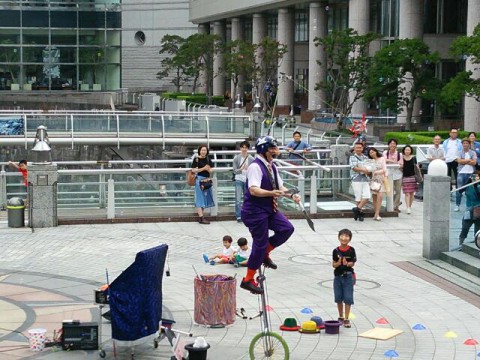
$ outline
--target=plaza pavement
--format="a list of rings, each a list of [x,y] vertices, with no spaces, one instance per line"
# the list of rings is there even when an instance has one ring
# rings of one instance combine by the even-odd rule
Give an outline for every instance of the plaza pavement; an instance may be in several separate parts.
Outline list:
[[[315,315],[327,320],[337,318],[336,306],[333,302],[331,252],[338,245],[337,234],[341,228],[350,228],[353,233],[352,245],[357,251],[355,302],[351,329],[341,328],[339,335],[280,332],[287,342],[294,360],[313,359],[343,360],[348,359],[386,359],[385,351],[395,350],[399,359],[471,360],[477,358],[478,348],[463,344],[469,337],[480,341],[480,312],[474,296],[465,300],[448,290],[449,282],[441,288],[437,282],[410,265],[424,263],[422,256],[422,203],[415,202],[412,216],[401,213],[398,218],[384,218],[381,223],[368,218],[362,223],[349,218],[314,220],[317,233],[312,232],[304,220],[293,220],[296,230],[288,242],[273,252],[272,257],[279,266],[277,271],[267,271],[269,299],[273,326],[276,330],[286,317],[295,317],[300,323]],[[260,329],[260,320],[238,320],[231,326],[220,329],[194,325],[193,264],[201,274],[237,274],[237,282],[246,270],[227,265],[210,266],[204,263],[201,253],[213,254],[221,249],[223,235],[230,234],[235,239],[244,235],[250,240],[248,231],[243,225],[232,221],[214,222],[207,226],[194,223],[157,223],[98,225],[77,225],[31,230],[27,228],[11,229],[4,220],[0,225],[0,359],[98,359],[97,351],[62,351],[51,347],[35,354],[28,348],[27,329],[46,328],[50,339],[55,329],[60,329],[62,319],[77,319],[83,321],[98,321],[98,309],[93,303],[93,289],[106,282],[105,269],[109,272],[110,282],[133,261],[137,252],[165,242],[169,245],[170,277],[163,277],[164,317],[174,317],[176,328],[204,337],[211,346],[208,352],[208,360],[247,359],[249,342]],[[163,340],[157,350],[149,343],[135,347],[135,359],[170,359],[171,347]],[[357,336],[374,327],[401,329],[403,334],[386,341],[366,339]],[[257,297],[237,287],[237,307],[244,307],[250,316],[258,310]],[[108,360],[114,358],[107,324],[103,326],[103,340]],[[129,348],[118,348],[117,359],[130,359]],[[424,330],[411,329],[417,324],[424,325]],[[301,313],[304,308],[312,309],[312,314]],[[388,324],[376,324],[379,319],[385,319]]]

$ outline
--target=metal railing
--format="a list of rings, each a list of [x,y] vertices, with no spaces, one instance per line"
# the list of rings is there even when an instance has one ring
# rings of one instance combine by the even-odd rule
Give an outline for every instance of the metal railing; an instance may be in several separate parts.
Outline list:
[[[99,162],[94,161],[72,162],[57,162],[58,174],[57,204],[59,211],[66,211],[71,214],[82,211],[94,216],[112,219],[121,216],[122,211],[133,210],[139,211],[143,210],[165,216],[192,214],[194,207],[194,188],[186,185],[186,171],[190,169],[191,159],[184,160],[140,161],[121,161]],[[309,158],[327,169],[312,165],[294,165],[280,159],[276,162],[286,186],[298,188],[303,201],[312,214],[322,211],[320,204],[326,201],[345,200],[345,194],[351,194],[350,183],[350,165],[336,164],[328,156],[331,150],[316,150],[309,153]],[[235,201],[234,184],[231,180],[232,170],[232,155],[239,153],[232,151],[213,152],[214,169],[213,174],[214,185],[213,190],[215,206],[211,211],[212,216],[233,214]],[[13,196],[25,197],[26,193],[21,176],[18,172],[7,172],[3,163],[0,173],[0,202],[4,209],[8,199]],[[295,209],[294,203],[287,199],[281,199],[281,204],[287,212]],[[393,210],[393,195],[387,198],[386,206],[389,211]],[[132,169],[134,165],[143,167]]]
[[[107,145],[138,144],[159,144],[163,145],[180,143],[196,145],[203,143],[210,145],[234,144],[250,136],[254,135],[250,116],[227,113],[158,112],[97,112],[65,111],[45,112],[29,111],[25,112],[4,111],[0,113],[0,121],[12,120],[23,124],[23,131],[21,135],[7,137],[2,139],[2,145],[27,145],[33,142],[35,132],[38,126],[42,125],[47,127],[51,143],[56,144],[83,144],[87,143]]]

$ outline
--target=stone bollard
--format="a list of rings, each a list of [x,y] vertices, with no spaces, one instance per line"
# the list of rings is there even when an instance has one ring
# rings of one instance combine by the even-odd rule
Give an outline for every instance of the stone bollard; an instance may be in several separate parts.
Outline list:
[[[424,178],[423,211],[423,257],[430,259],[439,259],[441,253],[449,250],[450,205],[450,177],[446,176],[435,176],[427,174]]]

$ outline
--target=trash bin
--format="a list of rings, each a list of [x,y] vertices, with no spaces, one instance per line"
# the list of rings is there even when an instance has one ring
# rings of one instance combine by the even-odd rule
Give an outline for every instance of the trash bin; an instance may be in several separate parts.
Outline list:
[[[202,281],[196,276],[194,280],[194,321],[198,324],[214,326],[224,326],[234,324],[236,313],[236,281],[233,277],[225,275],[202,275]]]
[[[185,349],[188,350],[189,354],[188,359],[191,360],[206,360],[207,358],[208,349],[210,348],[210,344],[209,346],[208,343],[206,347],[198,348],[194,347],[194,343],[185,345]]]
[[[11,197],[7,202],[7,209],[8,227],[16,228],[25,226],[25,214],[24,216],[25,208],[24,201],[18,197]]]

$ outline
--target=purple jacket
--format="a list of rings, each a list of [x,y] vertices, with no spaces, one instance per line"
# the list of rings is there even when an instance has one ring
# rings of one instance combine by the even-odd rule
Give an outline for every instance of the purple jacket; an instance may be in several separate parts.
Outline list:
[[[259,197],[251,195],[247,189],[244,194],[244,201],[242,211],[249,213],[255,213],[260,210],[269,213],[273,214],[273,197]],[[268,191],[274,190],[269,177],[268,170],[264,163],[260,159],[255,159],[252,163],[258,164],[262,172],[261,188]],[[272,163],[272,167],[276,183],[278,184],[278,175],[276,167]],[[250,188],[249,187],[249,182],[247,177],[246,185],[246,189]]]

